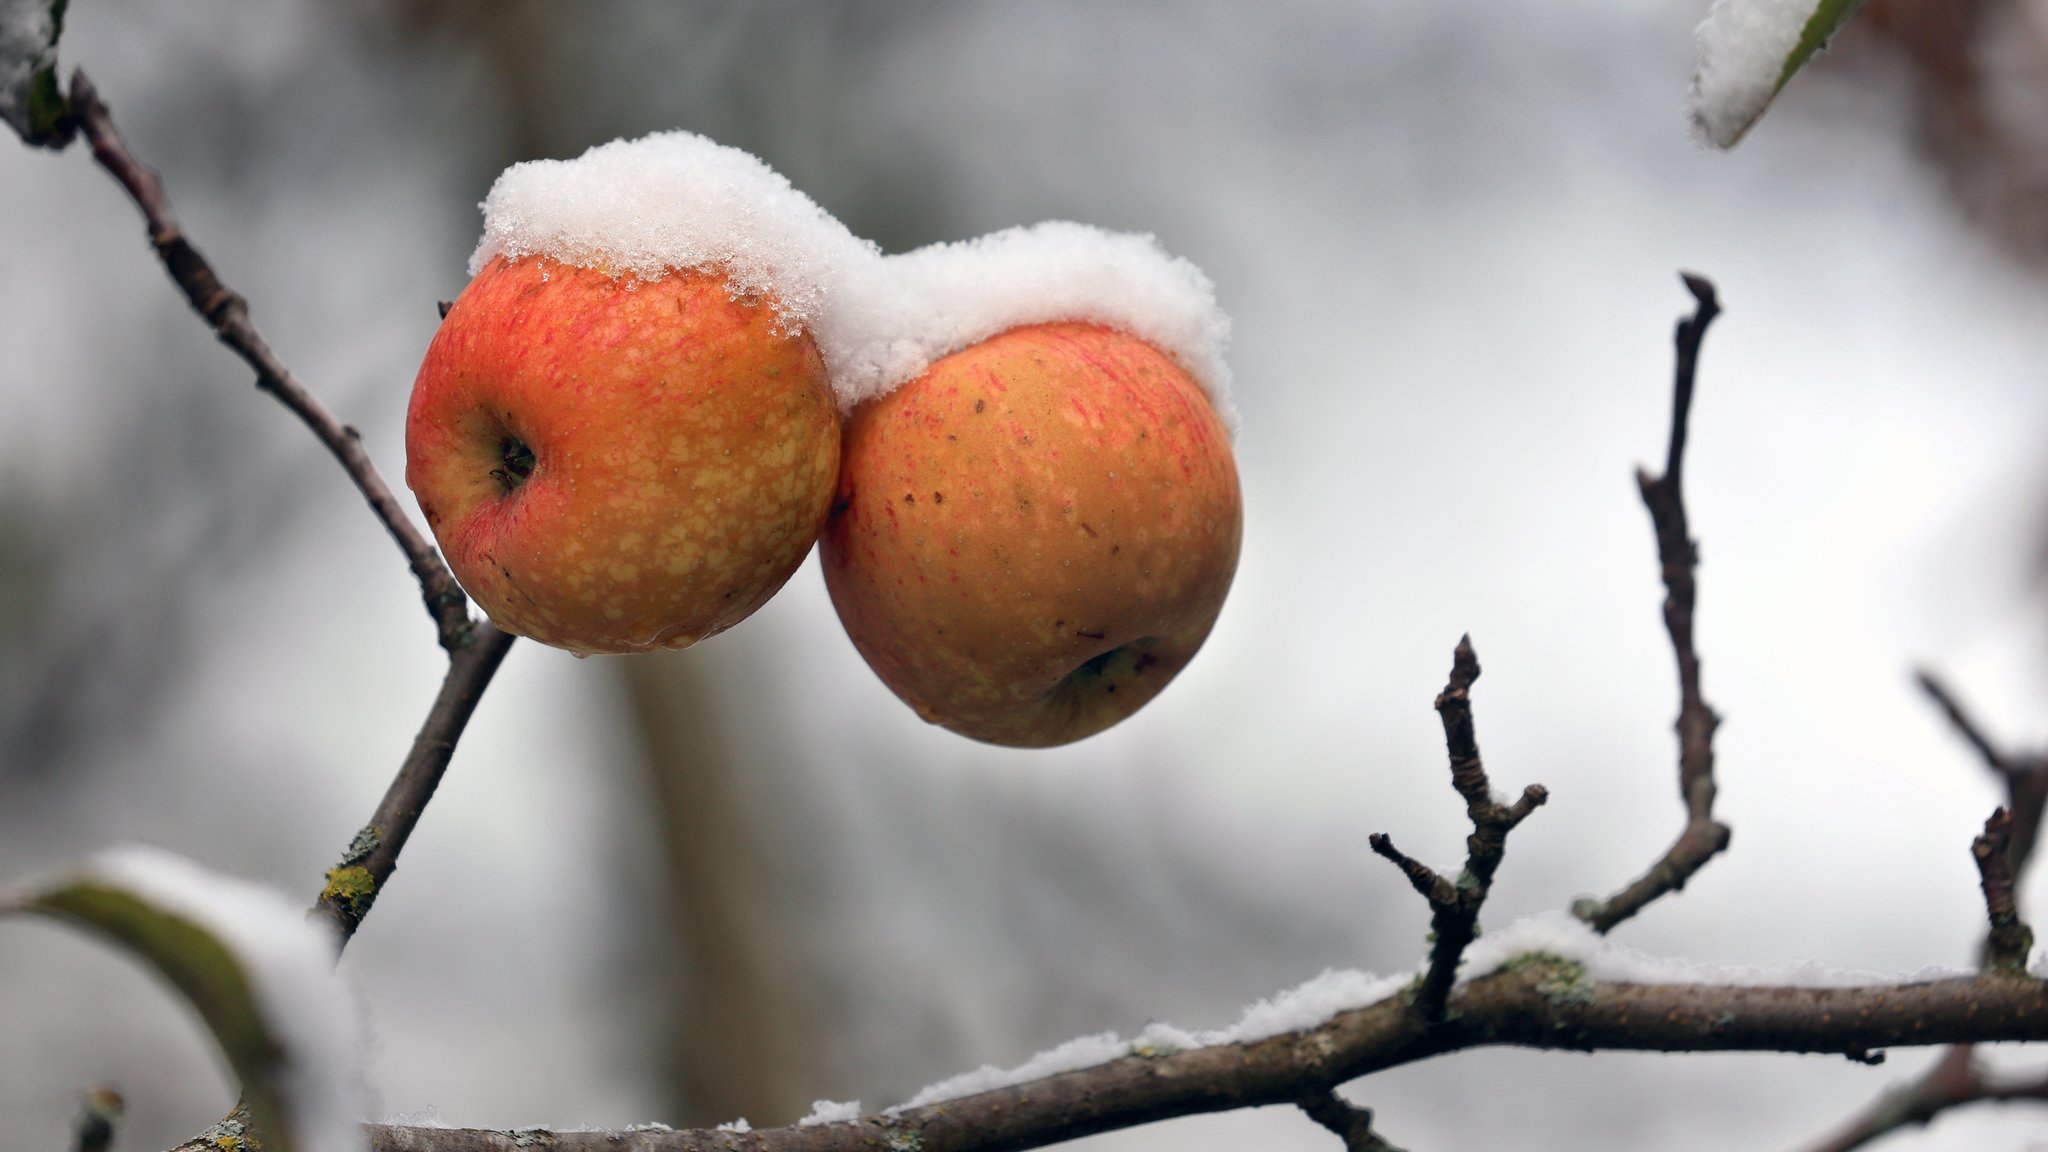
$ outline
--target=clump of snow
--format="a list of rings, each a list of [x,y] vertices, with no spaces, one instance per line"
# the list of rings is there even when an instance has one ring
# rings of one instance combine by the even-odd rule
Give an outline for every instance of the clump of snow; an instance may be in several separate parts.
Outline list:
[[[298,1131],[295,1146],[305,1152],[352,1152],[362,1146],[362,1037],[352,995],[335,968],[339,942],[324,921],[310,920],[300,906],[275,890],[207,870],[183,857],[152,847],[122,846],[94,856],[67,879],[126,891],[157,910],[203,928],[236,957],[262,1013],[265,1028],[279,1044],[278,1086]]]
[[[0,119],[24,134],[29,130],[30,85],[37,73],[54,65],[57,28],[52,12],[52,0],[0,0]]]
[[[1621,983],[1661,985],[1686,984],[1733,986],[1857,987],[1973,976],[1975,972],[1960,968],[1930,965],[1904,975],[1835,968],[1812,962],[1791,966],[1728,965],[1657,956],[1627,947],[1602,936],[1568,913],[1552,911],[1525,918],[1497,931],[1488,932],[1470,946],[1462,958],[1461,973],[1471,978],[1491,972],[1515,957],[1531,953],[1555,955],[1582,964],[1591,979]]]
[[[1225,424],[1235,431],[1236,417],[1224,355],[1231,325],[1216,301],[1213,283],[1192,262],[1169,255],[1151,235],[1119,234],[1071,222],[1056,221],[1005,230],[968,241],[937,244],[884,259],[881,281],[847,303],[849,332],[862,335],[868,343],[846,355],[838,387],[849,405],[886,392],[922,372],[931,361],[1021,325],[1060,321],[1092,322],[1136,335],[1169,355],[1202,385]]]
[[[499,176],[483,203],[484,233],[469,265],[472,276],[498,255],[514,260],[536,255],[610,274],[652,280],[683,269],[721,271],[737,295],[772,297],[775,309],[792,326],[815,330],[831,297],[843,294],[853,266],[878,260],[880,254],[755,156],[690,132],[670,132],[595,146],[574,160],[537,160],[515,164]]]
[[[1014,327],[1057,321],[1088,321],[1137,335],[1172,357],[1204,388],[1227,427],[1237,427],[1224,353],[1230,329],[1210,281],[1193,263],[1168,255],[1152,236],[1114,233],[1074,223],[1052,222],[885,257],[757,158],[691,133],[673,132],[597,146],[574,160],[540,160],[513,165],[499,177],[483,204],[484,234],[469,264],[473,275],[493,259],[535,256],[649,281],[683,269],[720,272],[737,297],[769,299],[787,329],[807,331],[816,342],[843,410],[888,392],[920,374],[936,359]]]
[[[716,1131],[744,1134],[752,1131],[752,1126],[746,1118],[742,1117],[736,1120],[723,1123],[716,1126]]]
[[[1697,133],[1717,147],[1731,148],[1762,114],[1790,76],[1788,61],[1820,5],[1819,0],[1718,0],[1696,32],[1697,62],[1688,108]]]
[[[827,1100],[816,1100],[810,1114],[798,1122],[798,1127],[812,1127],[821,1125],[857,1121],[862,1113],[859,1101],[842,1102]]]

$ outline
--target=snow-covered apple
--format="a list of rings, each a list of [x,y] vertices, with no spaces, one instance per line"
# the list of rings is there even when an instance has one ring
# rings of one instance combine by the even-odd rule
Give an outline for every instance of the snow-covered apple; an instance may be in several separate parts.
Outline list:
[[[809,335],[788,329],[765,299],[735,299],[724,276],[681,270],[653,280],[619,277],[537,256],[487,262],[452,307],[430,345],[415,385],[407,421],[407,478],[457,578],[494,622],[508,631],[582,654],[685,647],[743,620],[784,584],[809,550],[830,503],[841,422],[819,353]]]
[[[827,589],[854,644],[882,680],[925,719],[977,740],[1016,746],[1052,746],[1078,740],[1117,723],[1154,697],[1196,653],[1218,617],[1235,570],[1241,537],[1241,500],[1228,431],[1209,397],[1180,363],[1143,339],[1097,323],[1045,323],[1014,328],[939,359],[914,380],[855,409],[847,426],[837,492],[820,544]]]

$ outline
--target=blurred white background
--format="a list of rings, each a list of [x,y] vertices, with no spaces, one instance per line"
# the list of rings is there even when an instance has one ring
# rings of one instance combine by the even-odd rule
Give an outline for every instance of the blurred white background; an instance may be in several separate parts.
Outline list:
[[[1745,145],[1720,155],[1691,144],[1680,112],[1701,5],[1610,0],[1178,2],[355,3],[79,0],[61,54],[88,69],[190,228],[286,360],[401,477],[403,400],[441,300],[458,293],[483,191],[503,164],[670,126],[753,149],[853,227],[894,250],[1051,217],[1151,233],[1210,272],[1234,321],[1247,544],[1233,596],[1205,652],[1159,701],[1111,733],[1056,752],[1002,752],[924,726],[865,670],[809,567],[749,623],[675,659],[586,660],[517,647],[348,962],[376,1037],[371,1084],[380,1112],[487,1126],[794,1120],[817,1097],[891,1103],[942,1076],[1103,1029],[1228,1023],[1245,1003],[1332,967],[1405,968],[1423,952],[1427,909],[1364,843],[1371,830],[1449,866],[1465,832],[1430,703],[1468,630],[1487,672],[1474,693],[1482,747],[1499,788],[1546,783],[1553,802],[1516,834],[1486,919],[1496,925],[1632,878],[1676,834],[1675,683],[1634,464],[1662,458],[1681,266],[1715,278],[1728,309],[1706,346],[1686,485],[1703,556],[1700,635],[1733,851],[1618,935],[1632,946],[1707,960],[1899,970],[1969,961],[1982,929],[1968,842],[1999,793],[1909,684],[1916,661],[1941,669],[2011,745],[2048,741],[2038,562],[2048,426],[2048,290],[2000,232],[1974,226],[1918,143],[1913,73],[1871,35],[1800,79]],[[402,561],[315,441],[263,396],[164,280],[132,207],[86,157],[6,147],[0,166],[0,880],[138,838],[308,897],[386,784],[439,679],[441,658]],[[1798,1148],[1931,1058],[1645,1057],[1481,1051],[1395,1071],[1350,1088],[1404,1147]],[[197,1026],[135,966],[67,932],[0,926],[0,1111],[9,1147],[61,1148],[79,1089],[111,1080],[131,1098],[124,1149],[167,1146],[221,1115],[232,1097]],[[1287,1109],[1158,1124],[1074,1148],[1329,1150],[1335,1139]],[[1959,1114],[1891,1142],[1902,1149],[2024,1147],[2043,1121],[2020,1109]]]

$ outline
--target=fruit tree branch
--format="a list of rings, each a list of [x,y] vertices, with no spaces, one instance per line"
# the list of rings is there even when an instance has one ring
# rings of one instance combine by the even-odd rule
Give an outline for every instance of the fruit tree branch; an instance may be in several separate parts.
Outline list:
[[[442,646],[453,654],[470,623],[468,601],[435,548],[410,520],[366,452],[356,429],[337,420],[296,378],[276,356],[250,320],[245,299],[227,287],[185,235],[165,195],[159,176],[129,152],[96,88],[82,69],[74,71],[70,87],[69,118],[89,141],[94,158],[124,188],[143,213],[153,247],[194,310],[210,324],[217,337],[256,371],[258,388],[269,393],[303,421],[338,460],[405,555],[438,628]]]
[[[849,1122],[737,1132],[704,1130],[506,1131],[374,1125],[368,1131],[376,1152],[711,1152],[830,1152],[916,1148],[924,1152],[1012,1152],[1181,1116],[1300,1101],[1306,1092],[1448,1052],[1493,1046],[1579,1051],[1757,1051],[1852,1054],[1890,1047],[1982,1040],[2048,1040],[2048,982],[1984,975],[1915,983],[1849,987],[1624,984],[1590,979],[1582,964],[1531,954],[1454,989],[1443,1021],[1425,1025],[1402,994],[1337,1016],[1319,1027],[1256,1041],[1123,1059],[934,1105],[870,1114]]]
[[[1983,966],[1988,973],[2024,978],[2033,940],[2032,931],[2021,919],[2017,910],[2014,875],[2011,869],[2010,853],[2012,820],[2007,810],[2001,806],[1987,820],[1982,833],[1973,841],[1972,852],[1978,868],[1990,926],[1983,951]]]
[[[1584,897],[1573,905],[1573,913],[1603,935],[1667,893],[1680,890],[1706,862],[1729,846],[1730,828],[1712,817],[1716,792],[1712,739],[1720,719],[1701,696],[1700,662],[1693,639],[1698,555],[1683,500],[1682,469],[1699,350],[1709,325],[1721,311],[1713,284],[1703,277],[1685,272],[1681,277],[1698,304],[1693,316],[1680,322],[1676,331],[1677,360],[1672,417],[1665,469],[1660,477],[1638,469],[1637,486],[1653,520],[1666,596],[1663,613],[1678,665],[1681,699],[1677,729],[1680,740],[1679,784],[1688,819],[1677,840],[1645,874],[1605,900]]]
[[[2007,787],[2007,802],[1973,845],[1992,927],[1982,947],[1982,961],[1988,969],[1997,966],[2002,946],[2008,967],[2015,952],[2018,956],[2018,974],[2024,974],[2027,947],[2014,937],[2027,931],[2024,925],[2006,929],[2006,941],[1999,943],[2001,917],[2009,913],[2016,925],[2017,884],[2031,858],[2048,795],[2048,757],[2015,754],[1999,747],[1939,678],[1925,669],[1916,673],[1916,681],[1953,727]],[[2016,1080],[1987,1077],[1970,1043],[1952,1048],[1919,1079],[1886,1092],[1848,1125],[1813,1148],[1812,1152],[1850,1152],[1900,1128],[1926,1124],[1946,1110],[1976,1103],[2027,1099],[2048,1100],[2048,1077],[2039,1076]],[[1981,851],[1994,836],[2004,841],[2003,850]]]
[[[449,669],[424,724],[368,824],[359,832],[338,865],[330,871],[314,910],[334,923],[345,946],[395,870],[399,854],[443,776],[459,740],[479,700],[515,639],[486,621],[474,623],[452,653]]]
[[[1296,1104],[1310,1118],[1343,1139],[1346,1152],[1403,1152],[1399,1148],[1378,1135],[1372,1128],[1373,1114],[1370,1110],[1350,1105],[1332,1090],[1305,1094]]]
[[[1386,834],[1369,835],[1371,849],[1399,866],[1432,907],[1432,942],[1429,966],[1415,994],[1415,1006],[1425,1022],[1440,1020],[1464,950],[1477,935],[1479,913],[1504,853],[1506,834],[1548,799],[1542,785],[1531,785],[1512,806],[1495,802],[1478,748],[1470,704],[1470,690],[1481,670],[1467,635],[1458,642],[1448,683],[1435,702],[1444,729],[1454,788],[1464,797],[1473,831],[1467,839],[1467,859],[1464,871],[1454,883],[1396,849]]]

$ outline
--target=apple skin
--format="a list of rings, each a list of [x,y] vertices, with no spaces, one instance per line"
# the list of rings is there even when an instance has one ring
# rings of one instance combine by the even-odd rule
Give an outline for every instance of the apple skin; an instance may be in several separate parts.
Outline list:
[[[407,479],[457,579],[501,629],[581,654],[685,647],[745,619],[782,586],[807,554],[831,504],[842,424],[820,355],[807,334],[785,332],[768,300],[733,300],[719,275],[682,270],[656,280],[630,280],[541,258],[498,259],[478,273],[444,318],[419,369],[407,416]]]
[[[879,677],[924,719],[980,741],[1027,748],[1065,744],[1104,730],[1146,704],[1192,658],[1213,627],[1234,575],[1241,539],[1241,496],[1227,432],[1200,387],[1166,355],[1134,336],[1087,324],[1061,323],[1019,327],[937,361],[921,377],[853,412],[846,430],[838,490],[819,546],[828,591],[852,641]]]

